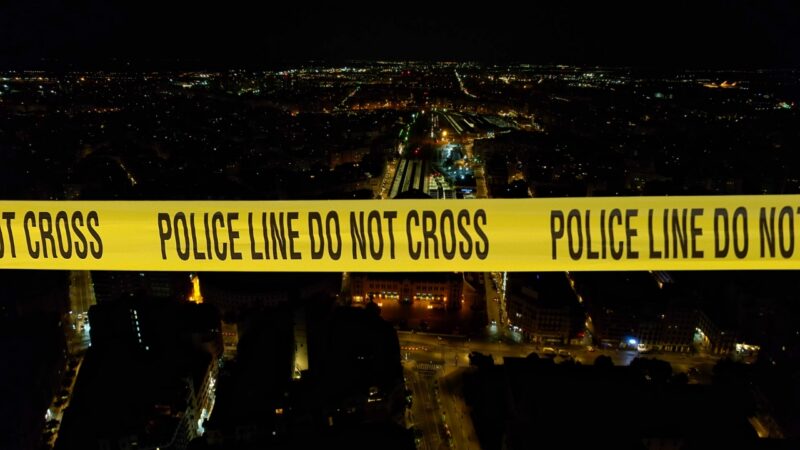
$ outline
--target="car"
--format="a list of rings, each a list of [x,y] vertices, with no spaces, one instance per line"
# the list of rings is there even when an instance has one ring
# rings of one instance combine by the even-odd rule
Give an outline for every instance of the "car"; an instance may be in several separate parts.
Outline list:
[[[545,347],[542,349],[542,353],[545,355],[556,355],[556,351],[554,348],[550,347]]]
[[[594,347],[590,345],[591,346],[587,346],[586,350],[588,351],[586,352],[595,352],[595,348]]]

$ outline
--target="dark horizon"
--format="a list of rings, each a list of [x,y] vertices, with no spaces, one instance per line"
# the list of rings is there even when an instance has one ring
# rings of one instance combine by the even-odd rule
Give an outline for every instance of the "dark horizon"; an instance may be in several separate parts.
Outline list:
[[[269,9],[227,3],[214,9],[180,4],[128,7],[89,1],[77,6],[64,6],[60,2],[46,0],[36,5],[13,2],[0,7],[0,69],[106,68],[115,66],[191,68],[268,67],[318,60],[331,62],[361,60],[424,61],[474,61],[488,63],[523,63],[655,68],[720,69],[755,68],[792,68],[800,65],[800,34],[797,26],[800,10],[789,2],[777,1],[754,5],[739,1],[694,5],[685,2],[613,6],[570,2],[558,5],[531,5],[530,13],[487,6],[450,8],[442,6],[395,7],[391,17],[374,7],[315,8],[283,5]]]

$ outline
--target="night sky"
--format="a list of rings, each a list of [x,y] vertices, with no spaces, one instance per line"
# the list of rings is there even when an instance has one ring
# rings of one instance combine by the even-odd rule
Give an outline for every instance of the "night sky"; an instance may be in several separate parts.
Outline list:
[[[219,1],[207,7],[204,2],[129,2],[136,6],[125,7],[102,1],[63,2],[27,0],[0,3],[0,67],[17,69],[43,67],[101,67],[129,61],[139,65],[165,65],[210,67],[257,67],[319,59],[333,62],[351,59],[405,59],[617,65],[682,68],[703,67],[794,67],[800,64],[800,7],[793,1],[703,1],[679,2],[641,1],[618,7],[619,2],[528,1],[524,10],[512,2],[480,2],[478,7],[456,2],[451,7],[380,1],[381,6],[357,7],[330,2],[314,7],[298,1],[258,7],[234,1]]]

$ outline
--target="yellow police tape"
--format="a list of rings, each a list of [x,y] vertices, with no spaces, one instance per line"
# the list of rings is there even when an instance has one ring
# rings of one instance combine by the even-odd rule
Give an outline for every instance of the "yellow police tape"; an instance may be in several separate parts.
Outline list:
[[[99,270],[262,271],[524,271],[751,269],[800,269],[800,251],[796,251],[800,221],[800,195],[769,196],[713,196],[462,200],[274,201],[0,201],[0,268]]]

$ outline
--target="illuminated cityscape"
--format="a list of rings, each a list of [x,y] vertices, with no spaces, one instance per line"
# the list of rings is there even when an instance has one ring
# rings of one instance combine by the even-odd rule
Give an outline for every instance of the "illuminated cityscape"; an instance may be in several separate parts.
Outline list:
[[[0,270],[0,339],[7,354],[0,375],[0,450],[46,450],[377,448],[410,450],[622,448],[640,449],[797,448],[800,436],[800,308],[794,271],[443,272],[430,262],[421,262],[419,272],[249,273]],[[151,36],[110,38],[71,62],[69,52],[86,44],[80,34],[66,39],[63,48],[0,20],[21,37],[0,53],[0,200],[262,200],[451,199],[459,202],[507,198],[800,194],[800,60],[764,54],[733,33],[715,43],[719,59],[707,63],[691,38],[674,38],[690,62],[666,54],[674,43],[665,38],[624,53],[601,49],[636,39],[597,25],[585,11],[570,33],[542,18],[497,17],[498,25],[433,10],[421,22],[348,19],[348,13],[308,18],[281,10],[266,18],[268,39],[258,40],[256,18],[243,18],[246,46],[203,35],[215,20],[190,9],[167,12]],[[469,245],[424,240],[419,253],[486,255],[485,216],[452,217]],[[783,52],[796,51],[796,29],[775,18]],[[734,25],[687,24],[698,39]],[[105,34],[118,11],[106,6],[110,25],[92,27],[67,13],[64,20]],[[179,42],[148,59],[161,42],[160,31]],[[666,13],[651,26],[672,30],[673,16]],[[542,17],[573,17],[553,7],[540,10]],[[551,45],[550,53],[527,57],[527,48]],[[733,17],[724,8],[701,17]],[[650,26],[646,21],[630,25],[641,34]],[[188,57],[178,58],[171,51],[185,47]],[[420,52],[407,53],[404,39]],[[49,48],[47,57],[27,56]]]

